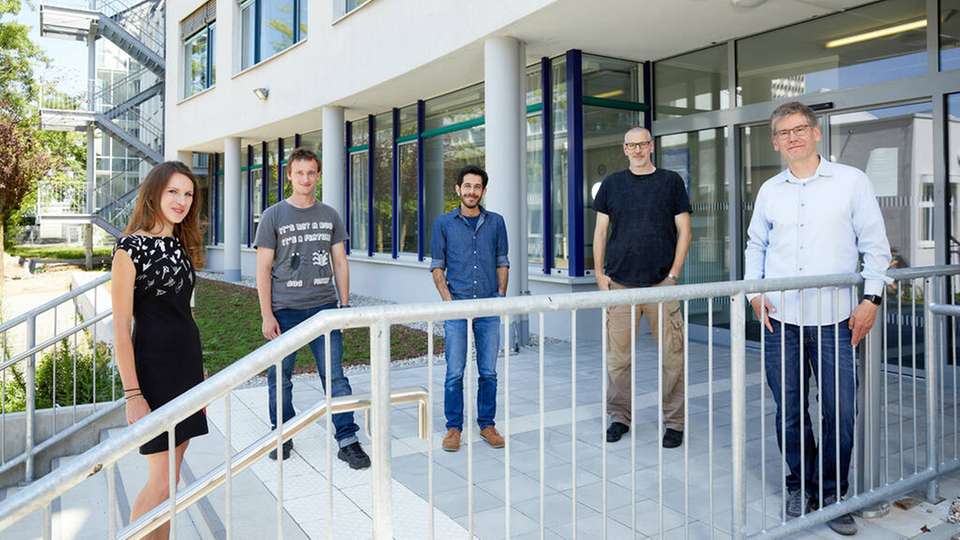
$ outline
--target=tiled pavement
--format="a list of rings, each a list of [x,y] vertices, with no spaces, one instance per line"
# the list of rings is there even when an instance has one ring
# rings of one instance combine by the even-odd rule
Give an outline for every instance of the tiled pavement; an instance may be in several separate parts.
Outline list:
[[[510,357],[509,420],[506,405],[506,367],[500,358],[497,428],[511,433],[509,457],[510,535],[514,538],[538,538],[542,527],[545,538],[571,538],[575,521],[579,538],[599,538],[603,531],[605,506],[607,538],[652,537],[681,538],[728,538],[731,503],[729,356],[726,346],[714,346],[710,379],[706,345],[690,343],[688,383],[688,419],[685,444],[680,449],[664,450],[658,445],[656,348],[647,335],[639,337],[635,429],[618,443],[604,445],[600,402],[603,374],[599,343],[581,340],[576,354],[576,443],[572,445],[572,356],[569,344],[546,344],[542,383],[543,432],[539,422],[541,384],[538,350],[529,347]],[[780,523],[781,458],[776,443],[772,400],[760,378],[758,351],[748,351],[747,531],[755,533]],[[394,524],[397,538],[426,538],[429,519],[428,444],[417,438],[416,406],[395,407],[391,418]],[[468,537],[468,449],[446,454],[439,445],[445,431],[442,407],[443,364],[433,366],[432,494],[436,538]],[[327,530],[326,442],[323,422],[296,438],[295,458],[284,463],[284,498],[286,512],[308,537],[325,537]],[[484,444],[473,429],[473,533],[480,538],[504,538],[507,453]],[[371,538],[371,494],[368,472],[353,472],[333,457],[334,538]],[[896,507],[883,519],[857,519],[864,538],[913,538],[925,527],[934,531],[923,538],[945,538],[945,504],[923,505],[907,512]],[[239,449],[268,431],[265,387],[254,387],[233,392],[233,446]],[[900,457],[897,377],[888,374],[887,457],[881,459],[891,478],[899,477]],[[904,467],[908,474],[914,469],[912,379],[905,379],[903,386]],[[323,399],[319,378],[297,378],[293,397],[299,411]],[[429,384],[429,367],[393,369],[390,384],[395,388]],[[955,456],[951,372],[945,379],[945,457]],[[265,460],[252,467],[255,473],[276,497],[277,463]],[[944,480],[941,492],[946,497],[960,496],[960,474]],[[836,538],[823,524],[811,527],[801,538]],[[350,376],[355,393],[369,390],[369,374]],[[214,426],[222,427],[222,402],[207,409]],[[264,502],[250,499],[248,509],[234,501],[234,516],[242,516]],[[922,421],[918,431],[919,466],[925,466]],[[923,382],[918,381],[917,409],[924,411]]]

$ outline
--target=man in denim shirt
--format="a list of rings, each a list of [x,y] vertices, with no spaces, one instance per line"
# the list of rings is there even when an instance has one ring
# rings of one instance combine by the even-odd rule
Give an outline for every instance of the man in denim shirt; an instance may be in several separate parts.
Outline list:
[[[488,182],[487,173],[479,167],[467,166],[459,172],[456,189],[461,204],[450,212],[440,216],[433,224],[431,247],[433,279],[443,301],[496,297],[506,295],[509,266],[507,232],[502,216],[484,209],[480,204]],[[477,402],[477,420],[481,435],[493,448],[502,448],[505,441],[495,428],[497,382],[496,365],[499,342],[499,316],[472,318],[479,375]],[[447,368],[445,380],[444,409],[448,431],[443,440],[443,449],[452,452],[459,450],[463,419],[463,376],[467,358],[467,320],[445,320],[445,357]]]

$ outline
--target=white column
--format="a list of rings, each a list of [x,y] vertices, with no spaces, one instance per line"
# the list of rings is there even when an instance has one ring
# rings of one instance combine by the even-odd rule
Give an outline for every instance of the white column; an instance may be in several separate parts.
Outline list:
[[[224,143],[224,186],[223,201],[224,223],[224,257],[223,268],[225,280],[238,282],[241,278],[241,247],[240,243],[241,231],[241,185],[242,179],[240,167],[240,158],[241,146],[239,137],[227,137]]]
[[[523,199],[525,176],[525,122],[520,121],[525,117],[523,43],[507,36],[487,39],[484,44],[486,169],[490,178],[485,199],[487,208],[502,215],[507,226],[511,264],[508,295],[517,296],[526,285],[521,283],[521,268],[526,269],[527,262],[525,236],[526,225],[522,218]]]
[[[524,61],[525,51],[523,43],[511,37],[493,37],[484,42],[486,169],[490,178],[486,198],[486,208],[504,216],[508,237],[511,265],[507,292],[508,296],[516,296],[527,289],[526,279],[527,273],[526,223],[524,218],[525,170],[525,92]],[[510,342],[514,347],[516,334],[514,329],[510,329]]]
[[[345,215],[345,203],[344,197],[345,189],[345,142],[344,111],[342,107],[336,106],[327,106],[323,108],[322,127],[322,201],[337,210],[342,219]]]

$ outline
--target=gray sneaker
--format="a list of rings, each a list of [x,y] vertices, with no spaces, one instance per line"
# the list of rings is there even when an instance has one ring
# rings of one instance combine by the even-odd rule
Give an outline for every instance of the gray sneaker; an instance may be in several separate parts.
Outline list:
[[[788,491],[788,497],[786,505],[786,513],[788,517],[793,518],[800,517],[804,509],[808,503],[808,497],[803,495],[800,489]]]
[[[827,522],[828,527],[836,533],[845,536],[852,536],[856,534],[858,530],[855,520],[851,514],[844,514],[833,519]],[[831,496],[824,499],[823,508],[825,508],[837,502],[836,496]]]

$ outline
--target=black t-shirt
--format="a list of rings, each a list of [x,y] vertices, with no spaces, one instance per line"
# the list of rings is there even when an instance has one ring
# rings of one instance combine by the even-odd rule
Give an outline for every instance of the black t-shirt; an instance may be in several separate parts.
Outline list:
[[[666,278],[673,263],[677,240],[677,229],[674,219],[676,215],[692,211],[684,182],[676,172],[657,168],[652,174],[636,175],[628,170],[612,173],[603,180],[594,200],[593,209],[609,216],[611,229],[605,252],[605,273],[619,284],[631,286],[649,286],[660,282]]]

